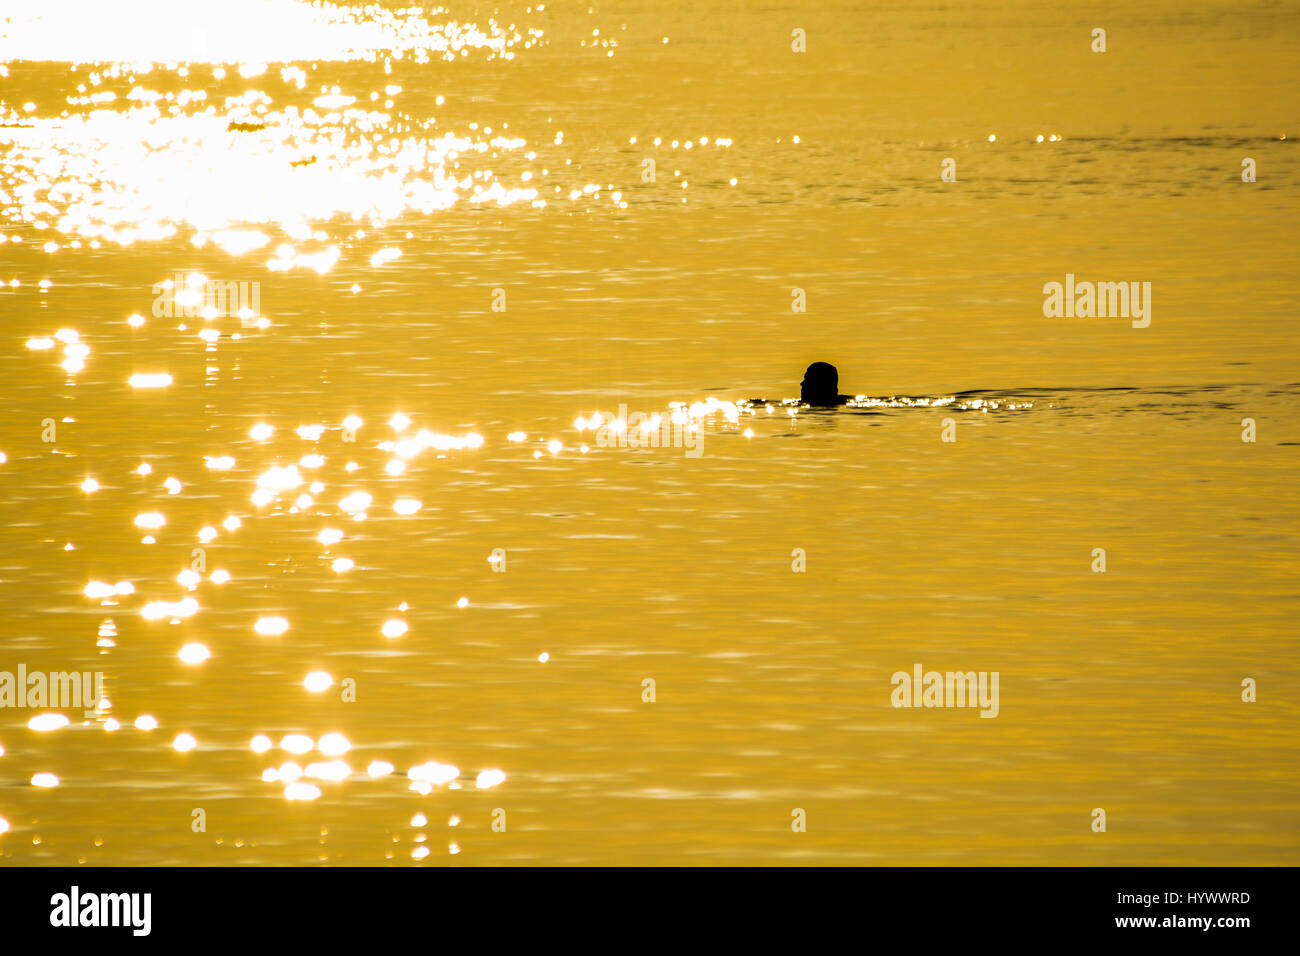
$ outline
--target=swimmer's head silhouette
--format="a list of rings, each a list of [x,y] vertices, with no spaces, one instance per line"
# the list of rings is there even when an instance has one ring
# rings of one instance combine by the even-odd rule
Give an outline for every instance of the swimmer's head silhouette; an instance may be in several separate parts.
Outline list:
[[[844,404],[850,396],[843,396],[838,393],[838,372],[834,365],[823,362],[815,362],[808,367],[801,383],[801,401],[811,406],[832,406]]]

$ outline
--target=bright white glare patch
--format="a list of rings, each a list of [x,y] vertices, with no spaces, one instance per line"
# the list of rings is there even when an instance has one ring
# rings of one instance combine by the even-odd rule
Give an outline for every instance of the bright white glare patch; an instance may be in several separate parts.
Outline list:
[[[321,794],[320,788],[312,784],[300,782],[294,782],[285,787],[285,798],[292,801],[309,801],[317,799]]]
[[[135,526],[148,530],[156,530],[162,527],[166,524],[166,519],[161,513],[155,512],[150,512],[138,514],[134,520]]]
[[[451,782],[459,776],[459,769],[453,765],[445,765],[432,760],[424,764],[413,767],[408,771],[408,779],[414,782],[439,785]]]
[[[320,752],[326,756],[338,756],[351,750],[351,744],[343,734],[336,732],[330,732],[322,736],[317,745]]]
[[[198,539],[204,544],[209,543],[217,537],[218,533],[216,529],[210,526],[204,526],[198,533]]]
[[[327,94],[318,96],[313,99],[313,105],[323,110],[340,110],[356,102],[356,98],[351,96],[338,94]]]
[[[210,652],[208,648],[201,643],[195,642],[184,645],[180,650],[178,655],[181,661],[188,664],[199,664],[210,658]]]
[[[241,526],[241,520],[236,516],[232,515],[229,516],[223,521],[222,526],[228,531],[233,531],[237,529]]]
[[[183,586],[192,589],[201,581],[201,576],[196,572],[191,569],[186,569],[177,574],[177,581]]]
[[[382,632],[385,637],[393,638],[401,636],[407,632],[408,628],[407,624],[403,621],[399,619],[389,619],[382,625]]]
[[[92,581],[86,585],[83,591],[84,595],[88,598],[95,599],[102,599],[113,596],[114,591],[113,587],[104,582]]]
[[[146,462],[142,462],[136,469],[137,474],[144,476],[151,474],[152,470],[152,466]]]
[[[255,622],[254,629],[259,635],[270,636],[278,636],[284,634],[289,628],[289,623],[284,617],[275,616],[260,618]]]
[[[406,414],[398,412],[394,414],[389,421],[389,425],[397,432],[403,431],[410,426],[411,420]]]
[[[458,599],[457,603],[457,607],[462,609],[469,606],[470,600],[466,597],[463,596]]]
[[[352,570],[355,566],[353,559],[340,557],[333,561],[331,567],[335,572],[342,573]]]
[[[195,737],[188,733],[180,733],[174,740],[172,745],[175,750],[182,753],[192,751],[197,745],[197,741]]]
[[[59,785],[59,779],[55,774],[47,772],[41,772],[33,775],[31,779],[31,785],[40,788],[53,788]]]
[[[339,507],[346,513],[353,514],[365,511],[369,508],[373,500],[370,494],[359,491],[351,494],[342,499],[339,503]]]
[[[498,769],[491,769],[477,774],[475,785],[477,789],[489,789],[502,783],[506,778],[505,773]]]
[[[351,773],[350,767],[344,760],[336,760],[325,762],[312,762],[304,769],[304,776],[314,779],[338,782],[346,779]]]
[[[258,423],[250,428],[249,433],[252,438],[257,441],[265,441],[272,437],[274,431],[274,427],[265,423]]]
[[[159,388],[173,385],[173,377],[168,373],[135,373],[128,380],[128,384],[134,388]]]
[[[250,748],[256,753],[261,754],[267,752],[272,748],[273,744],[270,738],[265,735],[259,734],[252,738],[250,742]]]
[[[538,661],[544,663],[548,662],[550,657],[549,653],[544,651],[538,655]]]
[[[155,729],[159,726],[157,719],[149,715],[140,715],[134,722],[133,726],[137,729],[144,731],[151,731]]]
[[[213,583],[220,584],[227,583],[232,578],[229,572],[223,569],[217,569],[210,574],[210,579]]]
[[[82,491],[89,493],[99,490],[100,486],[98,481],[92,477],[88,477],[80,485]]]
[[[29,729],[38,732],[46,732],[66,727],[70,722],[68,718],[62,714],[56,713],[47,713],[35,716],[29,719],[27,725]]]
[[[310,673],[304,678],[303,685],[308,691],[315,693],[322,692],[332,686],[333,682],[333,678],[327,672],[321,671],[315,671]]]
[[[208,469],[213,470],[230,470],[235,464],[235,460],[232,456],[205,457],[205,462]]]
[[[324,426],[319,424],[299,426],[296,430],[297,435],[304,440],[312,441],[316,441],[320,439],[324,431]]]
[[[253,501],[260,506],[270,502],[277,494],[295,489],[301,485],[303,481],[295,465],[285,466],[273,465],[257,477],[256,482],[258,489],[252,497]]]
[[[127,322],[131,327],[137,328],[143,326],[145,322],[144,317],[138,314],[134,314],[128,317]]]
[[[202,30],[167,33],[166,58],[174,63],[237,64],[239,76],[246,79],[264,74],[269,63],[370,59],[379,54],[432,54],[446,60],[465,55],[468,48],[505,56],[509,46],[528,46],[513,26],[507,30],[491,22],[486,27],[429,21],[413,12],[366,6],[367,17],[359,16],[359,8],[297,3],[290,0],[224,0],[221,16],[204,21]],[[18,7],[8,12],[1,62],[19,58],[76,63],[153,63],[160,52],[158,29],[125,29],[121,17],[101,3],[78,0],[48,0],[37,8]],[[163,25],[176,6],[172,0],[133,0],[128,6],[132,24]],[[331,91],[316,97],[319,109],[340,109],[353,99]],[[223,66],[213,68],[213,78],[222,79],[228,74]],[[281,71],[281,79],[293,79],[293,71]],[[401,91],[388,85],[386,96]]]
[[[394,772],[395,768],[393,764],[387,761],[375,760],[370,763],[367,768],[367,774],[373,779],[390,775]]]
[[[396,499],[393,505],[393,510],[400,515],[412,515],[419,511],[423,504],[417,499],[406,498]]]
[[[426,826],[428,821],[426,816],[422,813],[417,813],[412,818],[410,822],[410,826],[418,828]]]
[[[147,620],[159,620],[165,618],[187,618],[198,612],[199,606],[196,600],[190,596],[178,602],[167,602],[161,601],[148,603],[141,610],[142,616]]]
[[[175,495],[181,491],[183,486],[179,480],[173,477],[169,477],[164,482],[164,486],[169,494]]]
[[[290,734],[283,737],[280,743],[281,749],[294,754],[302,754],[311,751],[315,746],[315,741],[309,736],[302,734]]]
[[[326,546],[338,543],[344,536],[342,531],[335,529],[323,529],[317,536],[319,542]]]

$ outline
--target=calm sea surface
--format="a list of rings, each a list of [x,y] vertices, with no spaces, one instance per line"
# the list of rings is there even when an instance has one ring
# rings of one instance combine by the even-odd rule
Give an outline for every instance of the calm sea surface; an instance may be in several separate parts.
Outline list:
[[[289,1],[109,5],[0,3],[0,673],[102,672],[105,702],[92,711],[60,701],[0,708],[0,860],[7,864],[1298,864],[1300,856],[1296,354],[1300,6],[1262,3],[964,4],[629,2],[315,8]],[[915,667],[1000,674],[999,711],[891,707],[891,675]],[[1043,286],[1081,281],[1150,282],[1150,319],[1045,317]],[[820,411],[782,406],[812,360],[832,361],[859,407]],[[610,418],[675,414],[695,448],[611,446]],[[193,315],[218,281],[257,300]]]

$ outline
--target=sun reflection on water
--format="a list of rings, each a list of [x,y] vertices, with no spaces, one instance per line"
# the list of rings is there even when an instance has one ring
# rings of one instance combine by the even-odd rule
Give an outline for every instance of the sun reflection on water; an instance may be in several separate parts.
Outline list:
[[[356,59],[384,66],[474,57],[507,60],[544,42],[540,30],[514,24],[433,22],[437,14],[268,0],[232,0],[207,29],[176,37],[165,30],[171,8],[160,0],[127,0],[133,15],[95,3],[51,0],[40,14],[21,13],[6,24],[0,60],[21,49],[25,71],[41,60],[69,60],[61,102],[0,102],[0,216],[30,248],[50,255],[177,238],[279,272],[298,268],[326,274],[345,262],[382,276],[409,266],[415,246],[383,231],[406,215],[427,216],[459,205],[535,208],[564,202],[626,210],[624,191],[572,169],[573,181],[557,185],[550,169],[568,165],[571,146],[555,126],[529,137],[467,120],[451,129],[440,116],[444,94],[421,110],[400,82],[346,81],[317,65]],[[371,564],[320,550],[361,548],[352,520],[422,527],[442,505],[418,483],[420,473],[442,459],[472,456],[491,441],[526,442],[526,432],[482,435],[470,425],[420,422],[416,408],[362,408],[340,421],[303,421],[262,410],[226,434],[214,433],[195,460],[169,461],[163,448],[137,447],[117,474],[79,475],[69,482],[97,500],[133,493],[124,523],[148,533],[142,543],[224,545],[247,521],[251,538],[267,524],[298,529],[316,540],[314,571],[336,588],[364,578]],[[129,349],[115,353],[101,334],[51,326],[24,331],[31,356],[70,375],[113,362],[109,386],[144,404],[171,402],[202,374],[180,362],[161,361],[152,347],[162,335],[176,336],[200,355],[209,382],[217,377],[219,356],[250,330],[271,330],[271,320],[253,309],[219,311],[205,298],[206,275],[182,271],[158,283],[181,314],[151,317],[140,303],[126,306],[111,319]],[[164,575],[138,573],[139,601],[134,583],[76,580],[86,598],[139,613],[150,636],[186,634],[161,643],[169,666],[187,681],[211,676],[239,656],[230,635],[212,623],[223,611],[210,585],[228,585],[219,597],[235,602],[261,580],[234,549],[221,558],[234,570],[169,567]],[[269,720],[247,746],[257,756],[278,749],[297,759],[248,770],[289,801],[315,801],[340,783],[397,775],[396,752],[348,764],[353,742],[338,730],[302,732]],[[191,717],[158,709],[169,731],[148,740],[159,750],[202,762],[233,746],[218,728],[191,724]],[[429,760],[409,767],[404,787],[423,797],[436,788],[490,790],[506,782],[505,770],[462,773],[451,763]],[[241,638],[296,637],[313,623],[296,608],[278,613],[236,602]],[[674,421],[735,423],[738,405],[710,399],[665,410]],[[377,644],[433,630],[373,608],[364,636]],[[336,678],[305,661],[284,682],[298,696],[326,700]],[[187,522],[185,504],[213,496],[214,486],[250,496],[255,509],[234,499]],[[118,651],[112,620],[99,625],[97,652],[111,660],[131,649],[128,629]],[[535,439],[552,457],[590,449],[546,436]],[[38,733],[69,727],[68,717],[48,713],[29,726]],[[369,443],[358,439],[364,416],[387,427]],[[452,591],[438,600],[472,615],[469,598]],[[159,719],[142,713],[129,726],[145,733],[159,728]],[[98,712],[92,720],[113,731],[124,725]],[[589,41],[612,55],[615,41]],[[356,446],[339,454],[339,433]],[[304,456],[302,442],[321,443]]]
[[[429,215],[459,204],[547,206],[539,186],[551,173],[522,135],[474,122],[448,129],[436,115],[403,110],[404,87],[392,81],[370,89],[320,81],[325,65],[356,60],[391,66],[478,57],[507,60],[545,42],[540,28],[488,19],[484,24],[429,19],[421,11],[301,3],[294,0],[232,0],[199,31],[166,31],[172,12],[164,0],[131,0],[135,15],[88,0],[53,0],[41,10],[14,15],[0,40],[0,60],[71,62],[63,104],[0,101],[0,217],[44,238],[46,252],[162,240],[179,235],[200,248],[212,245],[236,257],[262,253],[266,269],[330,272],[366,234],[407,214]],[[401,247],[387,245],[358,252],[375,269],[400,260]],[[553,193],[589,205],[602,187],[588,184],[566,190],[555,184]],[[74,353],[63,360],[69,373],[79,372],[86,357]],[[605,199],[613,209],[627,206],[612,184]],[[134,328],[146,324],[139,313],[128,320]],[[221,333],[203,331],[210,346]],[[563,148],[562,132],[547,147]],[[178,302],[194,290],[179,289]]]

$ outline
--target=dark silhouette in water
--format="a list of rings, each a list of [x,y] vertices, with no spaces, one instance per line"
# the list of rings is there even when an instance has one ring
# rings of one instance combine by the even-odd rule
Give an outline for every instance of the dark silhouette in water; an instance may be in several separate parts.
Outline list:
[[[801,402],[816,407],[829,407],[842,405],[851,400],[852,396],[838,394],[838,372],[834,365],[823,362],[815,362],[808,367],[801,383]]]

